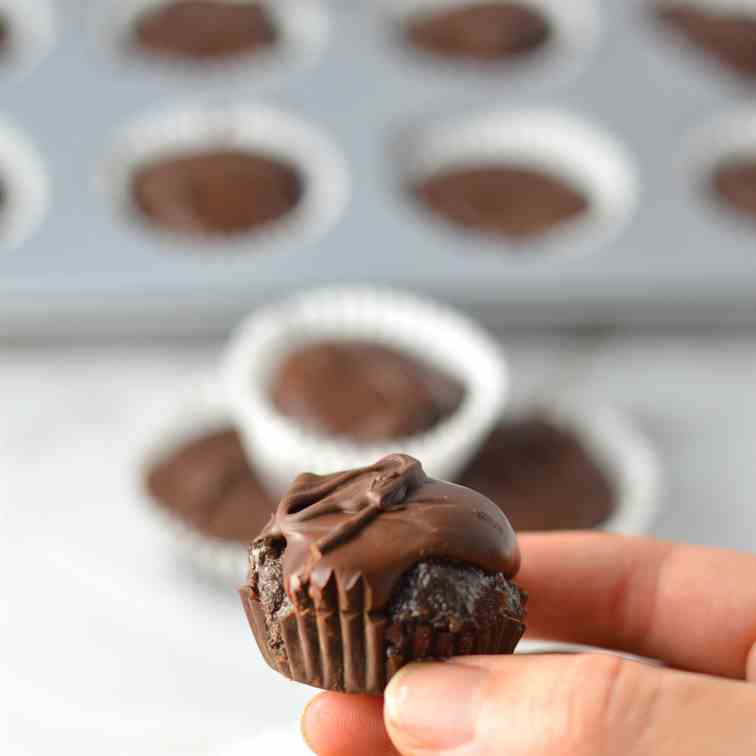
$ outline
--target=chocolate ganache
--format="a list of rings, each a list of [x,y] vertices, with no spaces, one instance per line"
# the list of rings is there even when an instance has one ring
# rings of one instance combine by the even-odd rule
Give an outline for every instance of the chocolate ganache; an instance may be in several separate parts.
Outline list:
[[[418,461],[406,455],[395,454],[386,457],[372,466],[325,476],[305,474],[298,477],[258,539],[283,538],[287,542],[283,557],[283,572],[286,591],[292,597],[306,590],[316,607],[321,604],[329,581],[334,579],[340,594],[346,597],[362,578],[364,582],[364,610],[371,611],[385,608],[401,576],[419,560],[433,556],[473,564],[489,572],[501,572],[512,578],[519,568],[520,556],[515,534],[501,510],[487,498],[467,488],[427,477]]]

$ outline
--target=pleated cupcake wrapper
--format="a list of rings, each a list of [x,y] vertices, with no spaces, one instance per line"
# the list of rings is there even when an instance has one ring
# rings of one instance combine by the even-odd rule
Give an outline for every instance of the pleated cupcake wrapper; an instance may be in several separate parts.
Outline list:
[[[293,610],[279,621],[287,658],[278,660],[269,645],[264,609],[248,585],[239,590],[252,632],[268,665],[290,679],[324,689],[358,693],[380,694],[394,674],[410,661],[447,658],[458,655],[475,654],[511,654],[526,629],[521,622],[511,619],[497,625],[479,628],[470,623],[454,631],[442,630],[421,622],[392,623],[382,612],[368,612],[360,607],[362,590],[353,591],[346,607],[337,595],[329,601],[330,606],[316,608],[308,601],[305,607],[295,600]],[[387,654],[389,641],[394,652]]]
[[[196,105],[163,109],[140,117],[128,124],[116,134],[110,154],[96,172],[94,178],[95,186],[110,202],[117,213],[135,229],[172,245],[180,244],[191,250],[193,245],[222,247],[225,252],[249,252],[251,244],[258,253],[283,244],[312,242],[326,232],[339,218],[348,202],[349,192],[348,167],[338,148],[315,127],[293,115],[263,104],[242,104],[226,107],[205,107]],[[164,228],[145,217],[133,199],[132,182],[135,169],[144,163],[213,149],[220,150],[239,150],[259,153],[294,165],[302,178],[303,194],[296,206],[277,219],[258,227],[234,234],[213,234],[193,236]]]
[[[27,0],[0,0],[0,15],[8,19],[10,27],[10,37],[7,49],[3,51],[3,58],[0,62],[0,84],[4,83],[7,77],[14,79],[28,73],[44,60],[54,47],[57,33],[57,15],[49,0],[35,0],[32,8]]]
[[[0,213],[0,252],[19,245],[34,231],[43,220],[49,207],[50,197],[50,181],[41,158],[35,146],[13,125],[0,116],[0,176],[2,180],[4,192],[3,206]]]
[[[516,259],[526,265],[545,255],[584,255],[601,249],[619,234],[636,209],[640,192],[640,182],[635,162],[619,140],[599,126],[571,112],[543,109],[491,110],[422,123],[406,130],[395,146],[397,165],[401,166],[403,183],[408,187],[439,173],[472,165],[510,164],[543,171],[548,174],[558,176],[586,195],[589,204],[586,210],[576,217],[563,221],[538,236],[520,240],[475,233],[460,229],[417,200],[416,209],[445,236],[455,231],[462,249],[467,246],[478,253],[482,248],[492,253],[521,250],[524,254]]]
[[[326,48],[330,34],[329,18],[321,0],[290,0],[284,3],[279,0],[230,0],[239,4],[261,4],[269,14],[278,31],[278,40],[271,45],[246,53],[213,59],[193,60],[143,52],[129,40],[131,28],[142,14],[172,3],[176,0],[123,0],[117,4],[95,9],[90,26],[90,34],[94,46],[98,49],[104,64],[120,63],[130,73],[140,73],[153,79],[157,76],[179,77],[213,81],[243,76],[247,82],[273,84],[315,65]]]
[[[662,471],[660,462],[651,444],[624,414],[612,407],[581,399],[561,397],[557,399],[543,399],[517,411],[517,415],[529,416],[538,415],[575,436],[607,477],[615,496],[614,511],[597,529],[609,532],[637,535],[649,533],[661,510]]]
[[[272,492],[283,492],[301,471],[325,474],[370,464],[390,453],[405,452],[419,459],[430,476],[452,480],[480,446],[505,404],[509,386],[507,365],[499,345],[473,321],[446,307],[398,290],[358,286],[318,289],[255,311],[236,332],[229,346],[224,365],[225,385],[230,406],[240,428],[247,450]],[[323,340],[364,340],[395,348],[456,378],[465,386],[465,396],[458,410],[426,432],[412,437],[366,444],[317,433],[279,412],[270,399],[270,386],[280,362],[296,347]]]
[[[199,574],[212,580],[227,589],[236,589],[244,583],[248,568],[248,545],[213,538],[200,532],[155,500],[146,492],[145,510],[157,526],[167,534],[184,561],[192,565]],[[159,460],[168,456],[185,442],[204,432],[211,432],[232,424],[216,379],[208,379],[192,385],[165,419],[156,436],[144,451],[137,467],[136,475],[141,485],[144,481],[147,473]]]

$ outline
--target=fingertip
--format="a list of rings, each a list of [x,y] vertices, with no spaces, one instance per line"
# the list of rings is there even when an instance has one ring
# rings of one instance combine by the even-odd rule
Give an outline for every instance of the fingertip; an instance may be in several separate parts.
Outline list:
[[[300,716],[299,725],[302,738],[313,753],[318,753],[312,733],[317,734],[318,706],[320,701],[330,694],[324,693],[320,693],[314,697],[307,703]]]

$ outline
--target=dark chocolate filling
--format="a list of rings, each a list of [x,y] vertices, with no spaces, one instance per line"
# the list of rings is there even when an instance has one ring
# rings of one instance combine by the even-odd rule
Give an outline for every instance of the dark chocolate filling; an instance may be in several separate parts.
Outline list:
[[[525,4],[515,3],[482,2],[448,10],[424,14],[409,22],[406,33],[409,43],[423,52],[442,57],[474,60],[483,62],[500,60],[522,55],[540,48],[549,40],[551,33],[550,25],[541,13]]]
[[[726,67],[745,77],[756,77],[756,15],[743,13],[719,13],[685,2],[676,3],[662,2],[656,6],[656,16],[661,23],[678,37],[690,44],[698,47]]]
[[[717,166],[711,178],[711,187],[717,197],[742,214],[756,220],[756,159],[750,157],[741,159],[730,159]]]
[[[274,23],[263,6],[255,3],[219,2],[215,0],[181,0],[160,6],[141,15],[134,24],[134,39],[139,48],[150,54],[167,57],[206,60],[251,54],[262,48],[271,47],[277,40],[278,34]]]
[[[139,210],[156,225],[181,233],[208,235],[233,234],[252,230],[277,220],[292,210],[299,203],[304,191],[303,179],[296,167],[286,161],[266,155],[233,149],[217,149],[157,159],[137,167],[132,178],[133,198]]]
[[[409,187],[415,198],[438,216],[454,225],[492,235],[517,239],[525,239],[545,233],[562,223],[585,213],[589,206],[588,197],[559,176],[549,174],[538,169],[506,164],[488,165],[472,165],[444,170]]]

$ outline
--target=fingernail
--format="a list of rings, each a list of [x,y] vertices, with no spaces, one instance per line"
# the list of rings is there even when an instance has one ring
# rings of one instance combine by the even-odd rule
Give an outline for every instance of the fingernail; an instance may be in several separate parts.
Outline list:
[[[310,741],[308,736],[309,716],[314,707],[312,706],[317,703],[323,694],[319,694],[313,698],[307,703],[300,716],[299,723],[299,728],[303,739],[309,750],[315,753],[315,749]]]
[[[469,743],[474,738],[475,711],[478,694],[488,674],[485,670],[444,663],[419,663],[406,666],[393,678],[385,692],[385,715],[394,739],[402,739],[397,745],[415,748],[440,749],[450,749]]]

